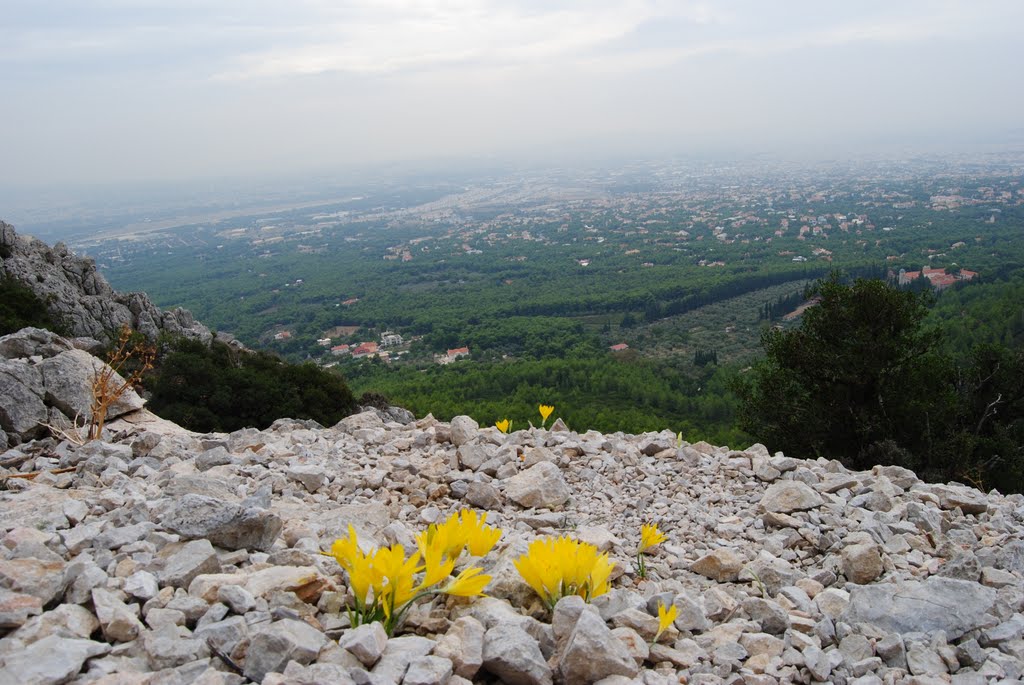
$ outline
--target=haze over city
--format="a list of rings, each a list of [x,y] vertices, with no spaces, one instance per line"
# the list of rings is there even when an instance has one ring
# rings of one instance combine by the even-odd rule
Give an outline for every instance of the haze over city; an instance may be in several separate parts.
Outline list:
[[[941,149],[1019,141],[1024,99],[1012,76],[1024,60],[1018,29],[1024,22],[1024,5],[1013,0],[826,3],[810,2],[575,2],[401,1],[323,2],[33,1],[9,0],[0,9],[0,35],[5,45],[0,78],[5,98],[0,144],[5,156],[0,185],[41,188],[134,181],[183,181],[352,169],[365,165],[445,159],[532,158],[557,161],[582,156],[675,154],[710,150],[764,152],[786,156],[843,154],[849,150]]]

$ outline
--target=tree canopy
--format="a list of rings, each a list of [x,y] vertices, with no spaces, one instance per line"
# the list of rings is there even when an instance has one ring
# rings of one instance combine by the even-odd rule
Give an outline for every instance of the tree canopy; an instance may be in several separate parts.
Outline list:
[[[812,289],[819,302],[807,311],[799,329],[766,331],[761,340],[766,356],[735,386],[741,401],[740,426],[773,448],[792,456],[837,458],[853,468],[868,468],[877,463],[897,463],[916,469],[923,477],[967,480],[1020,489],[1022,415],[1022,353],[994,346],[977,348],[959,366],[942,351],[941,333],[926,326],[928,295],[904,291],[881,281],[860,279],[845,285],[835,274]]]

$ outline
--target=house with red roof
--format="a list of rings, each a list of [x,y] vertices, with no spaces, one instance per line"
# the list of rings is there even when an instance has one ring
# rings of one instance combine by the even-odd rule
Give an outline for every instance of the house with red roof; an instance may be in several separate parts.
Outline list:
[[[468,346],[467,347],[463,347],[451,349],[447,349],[447,358],[451,361],[455,360],[462,357],[468,357],[470,353]]]
[[[351,352],[353,358],[360,358],[373,355],[378,352],[378,343],[374,342],[364,342],[355,347]]]

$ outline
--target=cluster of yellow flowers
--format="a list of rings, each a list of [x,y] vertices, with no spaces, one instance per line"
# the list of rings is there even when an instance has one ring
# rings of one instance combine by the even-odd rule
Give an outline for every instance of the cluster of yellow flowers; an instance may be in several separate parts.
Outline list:
[[[565,536],[549,537],[536,540],[531,543],[526,554],[516,559],[514,563],[521,576],[547,605],[553,608],[557,601],[563,597],[575,594],[588,601],[607,592],[610,588],[610,576],[614,566],[606,553],[600,554],[594,545],[573,540]]]
[[[502,536],[502,530],[486,524],[486,515],[464,509],[439,524],[433,524],[415,537],[417,549],[407,556],[403,545],[397,544],[366,553],[361,550],[355,529],[350,524],[347,537],[336,540],[329,553],[346,572],[354,603],[349,609],[350,624],[354,626],[380,621],[388,635],[393,634],[409,607],[420,598],[438,594],[469,597],[480,596],[491,579],[479,566],[469,566],[452,578],[457,559],[466,551],[473,557],[486,555]],[[514,564],[523,579],[551,609],[565,596],[579,595],[587,602],[608,592],[614,563],[594,545],[562,536],[533,540],[525,554],[515,559]],[[643,554],[667,538],[654,524],[643,524],[637,553],[640,577],[644,577]],[[661,605],[658,612],[659,628],[655,641],[676,618],[678,608]]]
[[[554,409],[554,406],[541,404],[538,408],[540,414],[542,418],[542,426],[543,428]],[[512,423],[512,419],[505,418],[495,422],[495,427],[503,433],[508,433],[511,431]]]
[[[356,531],[349,525],[348,537],[336,540],[329,553],[348,574],[354,605],[349,611],[351,626],[380,621],[389,635],[393,634],[407,609],[417,600],[430,594],[443,594],[468,597],[481,595],[491,578],[478,567],[468,567],[449,581],[457,559],[467,548],[472,556],[482,556],[491,550],[501,536],[501,531],[486,524],[486,514],[479,516],[474,511],[464,511],[453,515],[439,526],[433,524],[416,538],[418,549],[407,558],[404,546],[397,544],[366,554],[359,547]],[[417,585],[415,577],[421,573],[422,577]],[[446,585],[436,587],[447,579]]]

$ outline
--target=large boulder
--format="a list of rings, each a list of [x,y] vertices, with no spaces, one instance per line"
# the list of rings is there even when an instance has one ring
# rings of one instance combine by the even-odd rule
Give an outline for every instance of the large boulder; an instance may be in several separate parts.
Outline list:
[[[282,530],[283,522],[277,515],[263,509],[220,500],[202,495],[189,494],[182,497],[162,521],[163,526],[187,539],[206,539],[219,547],[230,550],[247,549],[268,551]]]
[[[42,361],[39,365],[48,404],[57,408],[68,418],[80,417],[86,420],[90,419],[93,400],[93,383],[104,373],[108,373],[108,387],[111,391],[124,387],[126,382],[122,376],[95,357],[84,351],[75,349]],[[106,416],[107,421],[143,407],[144,401],[129,385],[108,408]]]
[[[571,497],[571,492],[558,467],[550,462],[543,461],[505,481],[505,496],[520,506],[531,508],[553,508],[566,502]]]
[[[91,340],[69,340],[51,332],[35,328],[26,328],[0,338],[0,429],[6,436],[1,446],[13,445],[45,435],[45,423],[67,429],[75,419],[80,426],[92,420],[93,386],[101,374],[109,374],[108,386],[115,389],[125,386],[124,378],[98,358],[74,345],[79,344],[91,346],[96,342]],[[109,421],[141,409],[145,401],[130,387],[125,387],[116,400],[109,404],[105,419]]]
[[[968,632],[996,621],[991,614],[996,602],[996,591],[975,582],[933,576],[921,582],[905,581],[899,583],[853,586],[850,595],[850,602],[840,619],[849,624],[867,623],[886,632],[933,634],[942,630],[949,640],[954,640]]]

